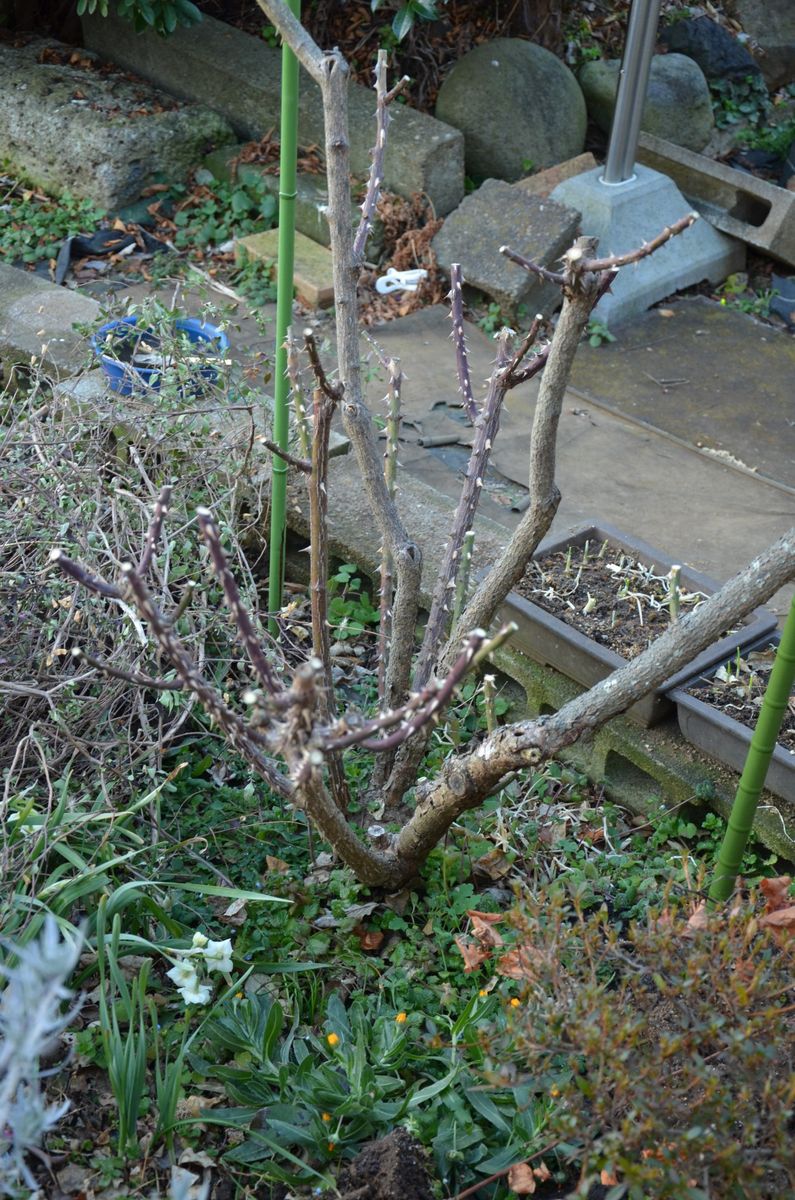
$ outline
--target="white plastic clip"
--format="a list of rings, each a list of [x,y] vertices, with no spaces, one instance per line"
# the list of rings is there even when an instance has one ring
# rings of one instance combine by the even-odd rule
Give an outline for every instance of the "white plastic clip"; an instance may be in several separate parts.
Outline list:
[[[377,279],[375,285],[377,292],[384,295],[399,291],[416,291],[419,284],[423,279],[427,278],[428,272],[423,269],[415,269],[403,271],[398,271],[391,266],[384,276]]]

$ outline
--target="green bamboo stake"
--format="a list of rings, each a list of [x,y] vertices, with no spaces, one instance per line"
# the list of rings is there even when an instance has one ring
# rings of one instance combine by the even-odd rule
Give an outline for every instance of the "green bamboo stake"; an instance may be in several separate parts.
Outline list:
[[[709,892],[709,903],[713,905],[726,901],[732,895],[742,859],[753,824],[760,796],[783,717],[788,705],[795,675],[795,598],[793,600],[782,635],[725,833],[717,859]]]
[[[276,347],[274,397],[273,440],[276,445],[285,450],[289,448],[289,381],[287,373],[287,334],[292,321],[297,153],[298,98],[298,60],[284,42],[282,48],[280,139],[279,228],[277,278]],[[271,614],[269,628],[273,636],[279,631],[274,617],[282,606],[286,525],[286,503],[287,463],[275,454],[272,469],[268,609]],[[294,16],[300,17],[300,0],[286,0]]]

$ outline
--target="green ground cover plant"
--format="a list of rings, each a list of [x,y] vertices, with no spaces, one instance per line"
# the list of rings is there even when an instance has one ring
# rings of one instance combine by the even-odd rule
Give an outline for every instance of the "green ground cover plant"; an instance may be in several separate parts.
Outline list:
[[[56,257],[61,244],[66,237],[93,230],[106,214],[90,201],[76,198],[67,193],[52,198],[5,177],[0,183],[3,193],[0,203],[0,256],[5,262],[31,264]]]

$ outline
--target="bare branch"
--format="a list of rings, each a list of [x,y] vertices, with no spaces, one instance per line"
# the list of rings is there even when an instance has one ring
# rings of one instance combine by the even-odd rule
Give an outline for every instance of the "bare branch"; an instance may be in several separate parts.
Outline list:
[[[464,329],[464,322],[461,267],[458,263],[452,263],[450,270],[451,287],[450,296],[451,302],[452,336],[454,341],[459,385],[465,410],[471,423],[475,424],[478,414],[478,410],[473,394]]]
[[[201,532],[208,549],[213,570],[222,586],[228,607],[234,619],[244,646],[261,685],[270,695],[275,695],[281,690],[263,651],[261,640],[243,603],[237,585],[222,548],[217,528],[209,510],[205,508],[198,508],[196,513]]]
[[[328,55],[324,54],[316,44],[297,18],[282,0],[256,0],[259,6],[266,14],[283,40],[287,43],[300,62],[316,82],[322,86]],[[347,72],[347,67],[336,51],[334,56],[338,58]]]
[[[122,565],[122,574],[137,611],[150,628],[160,648],[172,664],[185,687],[196,695],[205,710],[222,731],[232,747],[238,751],[277,794],[290,799],[294,792],[293,785],[278,772],[272,762],[263,755],[254,740],[253,734],[238,715],[228,706],[220,693],[200,672],[185,647],[158,610],[148,590],[132,564]]]
[[[93,668],[110,677],[122,680],[137,686],[153,690],[164,691],[181,691],[185,689],[183,683],[177,680],[166,680],[151,677],[132,669],[128,670],[113,666],[104,660],[96,658],[80,647],[74,647],[71,652],[74,661],[83,661]]]
[[[513,250],[508,245],[504,245],[499,248],[499,252],[513,262],[527,271],[536,275],[543,280],[561,286],[565,283],[565,277],[563,273],[552,272]]]
[[[270,439],[263,435],[256,439],[274,454],[281,458],[289,465],[305,474],[311,474],[311,462],[304,458],[295,456],[283,449]]]
[[[464,537],[473,525],[494,440],[498,430],[502,404],[506,393],[504,378],[506,368],[510,362],[510,331],[503,330],[498,341],[497,359],[482,410],[478,417],[475,436],[460,499],[455,512],[445,555],[437,577],[432,603],[414,675],[414,690],[419,690],[427,681],[448,624]]]
[[[322,364],[313,331],[308,327],[304,332],[304,344],[318,387],[335,406],[343,395],[344,388],[340,381],[332,384],[328,378]]]
[[[146,574],[150,566],[152,557],[160,537],[163,521],[168,512],[168,507],[172,491],[171,486],[164,486],[155,504],[153,516],[147,532],[141,557],[138,564],[138,572],[142,575]]]
[[[361,206],[362,216],[353,243],[353,260],[357,265],[363,261],[367,239],[371,230],[384,175],[384,159],[387,131],[391,119],[388,109],[390,104],[409,82],[408,76],[404,76],[391,90],[387,91],[386,83],[387,61],[387,52],[382,49],[378,51],[376,66],[374,70],[377,101],[376,116],[376,141],[371,153],[372,160],[365,197]]]
[[[672,238],[682,233],[699,219],[697,213],[691,212],[676,222],[671,226],[666,228],[649,243],[644,243],[640,248],[623,254],[600,259],[586,259],[582,265],[582,270],[589,272],[599,272],[616,269],[639,261],[650,255]]]
[[[50,551],[49,558],[50,562],[57,566],[62,572],[90,591],[106,598],[121,600],[123,596],[118,587],[108,583],[100,577],[92,575],[85,567],[71,559],[59,548],[54,548]]]
[[[310,439],[306,411],[306,403],[302,382],[300,360],[297,341],[293,336],[291,327],[287,333],[286,343],[287,353],[287,371],[290,379],[293,397],[295,425],[301,456],[308,461],[310,453]],[[283,456],[283,451],[278,452]]]

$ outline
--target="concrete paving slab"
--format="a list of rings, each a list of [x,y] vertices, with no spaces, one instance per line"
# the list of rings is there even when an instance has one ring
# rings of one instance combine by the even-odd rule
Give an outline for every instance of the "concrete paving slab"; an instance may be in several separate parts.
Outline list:
[[[70,375],[87,361],[88,353],[85,338],[74,330],[75,324],[90,324],[96,321],[100,312],[100,305],[89,297],[49,283],[28,272],[0,263],[0,361],[17,363],[35,361],[58,376]]]
[[[565,403],[560,428],[557,475],[563,498],[553,529],[561,532],[589,517],[598,516],[624,528],[721,581],[726,579],[795,522],[795,499],[783,488],[690,448],[666,435],[585,400],[572,391]],[[408,366],[404,392],[407,411],[429,413],[434,400],[456,397],[455,365],[445,310],[440,307],[421,311],[375,331],[379,341]],[[526,485],[530,430],[538,384],[535,380],[510,395],[495,448],[494,467],[507,480]],[[493,352],[489,339],[474,326],[466,327],[474,379],[488,374]],[[460,479],[460,468],[438,458],[433,467],[433,486],[452,495]],[[518,522],[518,515],[496,501],[492,491],[488,515],[509,529]],[[671,355],[663,377],[679,375],[676,339],[667,344]],[[771,607],[784,616],[793,588],[786,588],[774,598]],[[601,388],[609,404],[612,396],[608,373]],[[764,368],[765,344],[761,344],[760,373]],[[739,400],[749,395],[744,387],[738,389]],[[749,407],[757,413],[756,401],[749,398]]]
[[[640,421],[698,448],[731,457],[761,475],[795,489],[795,338],[749,316],[700,297],[680,301],[669,308],[652,310],[616,332],[616,341],[594,348],[585,343],[578,352],[571,383],[576,391],[591,402]]]

